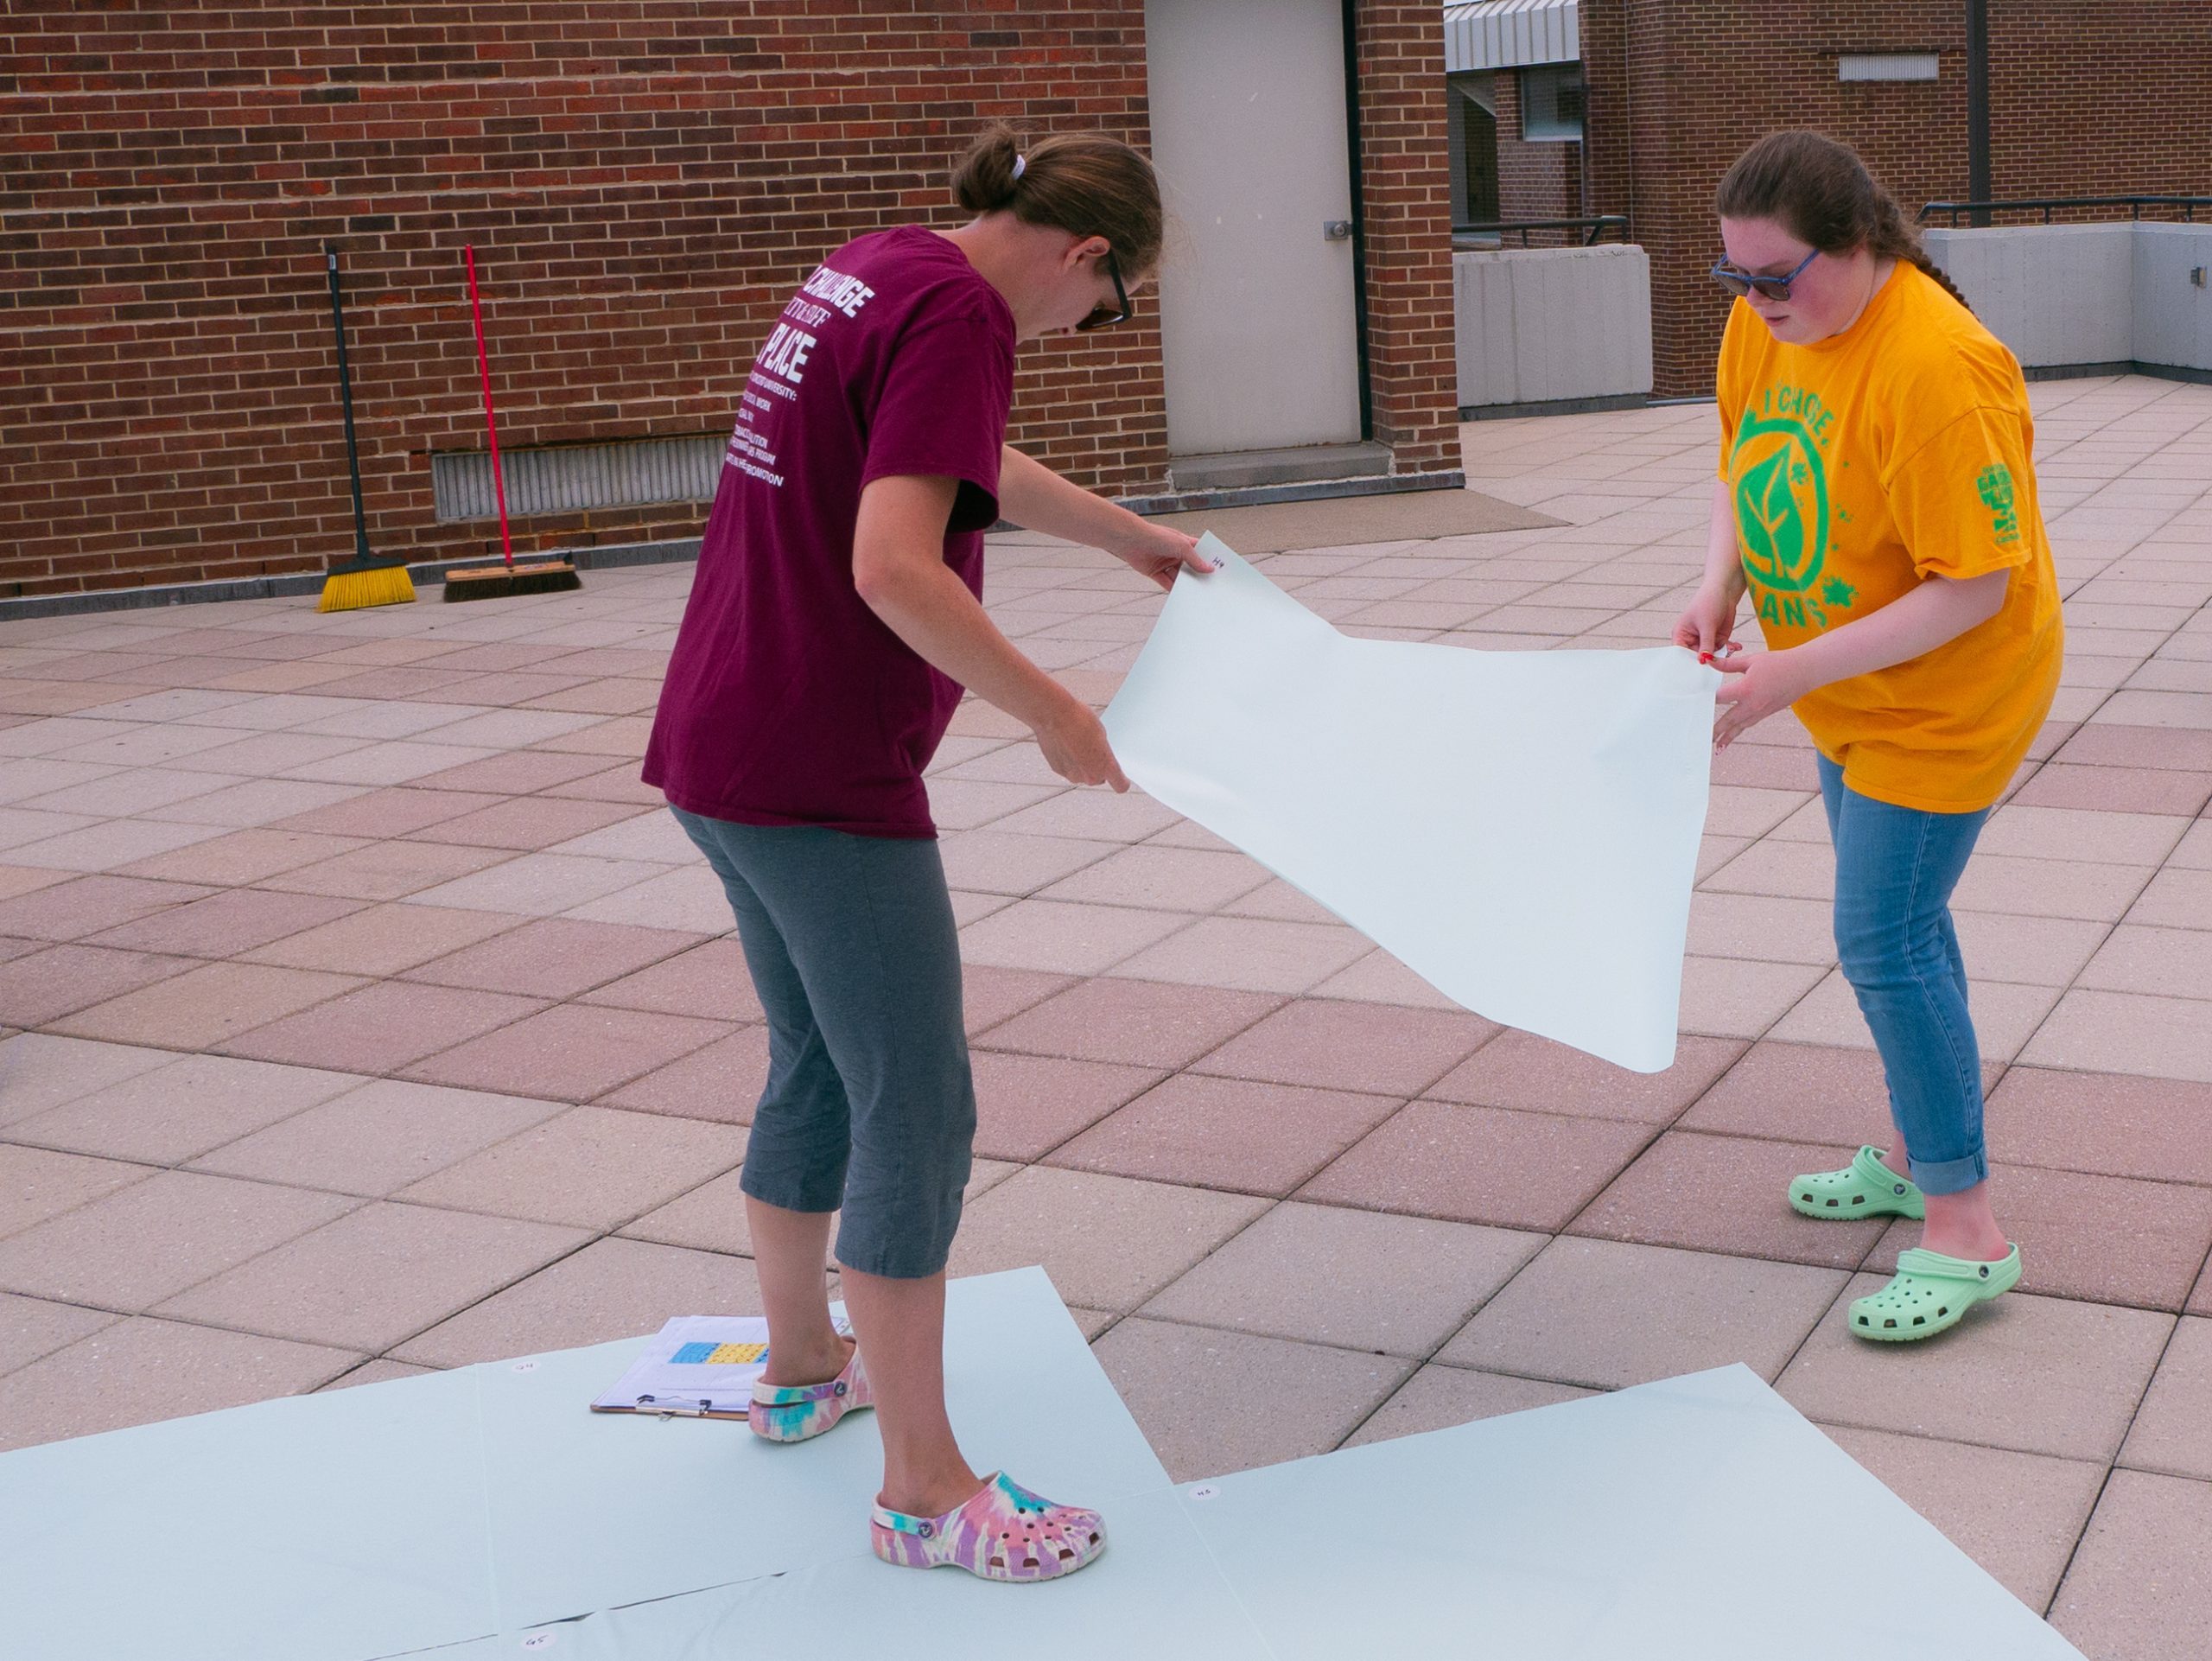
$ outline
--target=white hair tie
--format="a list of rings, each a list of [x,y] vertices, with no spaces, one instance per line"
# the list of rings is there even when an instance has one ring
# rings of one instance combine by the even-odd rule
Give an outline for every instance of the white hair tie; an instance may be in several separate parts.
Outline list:
[[[1017,181],[1023,176],[1026,169],[1027,160],[1026,156],[1018,153],[1012,168],[1012,178]]]

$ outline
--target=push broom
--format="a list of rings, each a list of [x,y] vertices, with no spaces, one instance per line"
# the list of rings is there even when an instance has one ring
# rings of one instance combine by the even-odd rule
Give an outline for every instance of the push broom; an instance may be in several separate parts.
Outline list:
[[[517,566],[514,561],[497,435],[490,373],[473,246],[465,247],[465,262],[479,362],[504,561],[503,567],[448,570],[444,582],[444,600],[453,601],[581,589],[581,581],[574,564],[565,559]]]
[[[340,290],[339,259],[333,247],[327,243],[324,249],[339,368],[354,526],[355,557],[330,568],[317,608],[323,612],[413,601],[416,596],[404,557],[390,557],[380,559],[372,554],[366,533]]]

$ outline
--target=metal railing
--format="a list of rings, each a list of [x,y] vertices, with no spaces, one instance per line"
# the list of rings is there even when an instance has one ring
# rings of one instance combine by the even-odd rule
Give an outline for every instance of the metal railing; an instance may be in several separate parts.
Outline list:
[[[1978,201],[1930,201],[1921,209],[1915,222],[1926,225],[1936,214],[1948,214],[1950,227],[1958,227],[1961,214],[1974,215],[1977,225],[1988,225],[1990,214],[2003,212],[2041,212],[2043,224],[2051,224],[2054,210],[2127,208],[2130,220],[2140,220],[2145,210],[2181,211],[2186,221],[2193,223],[2197,209],[2212,210],[2212,197],[2171,195],[2122,195],[1998,200]]]
[[[1608,214],[1579,218],[1530,220],[1505,220],[1456,224],[1451,228],[1453,238],[1497,236],[1502,243],[1506,236],[1519,234],[1522,248],[1532,246],[1529,239],[1531,232],[1583,232],[1580,245],[1594,245],[1609,232],[1616,232],[1622,242],[1629,241],[1630,222],[1626,215]]]

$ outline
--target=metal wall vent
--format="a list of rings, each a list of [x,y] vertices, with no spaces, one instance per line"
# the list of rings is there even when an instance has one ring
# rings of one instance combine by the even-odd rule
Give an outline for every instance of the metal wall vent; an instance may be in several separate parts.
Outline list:
[[[701,435],[501,451],[508,512],[512,517],[666,503],[710,502],[715,493],[728,436]],[[494,519],[498,511],[489,452],[434,453],[431,462],[435,519],[441,522]]]

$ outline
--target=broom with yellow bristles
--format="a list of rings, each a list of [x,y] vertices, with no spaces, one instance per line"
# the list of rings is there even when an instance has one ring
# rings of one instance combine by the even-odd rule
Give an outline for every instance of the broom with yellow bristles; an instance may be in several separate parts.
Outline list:
[[[416,597],[403,557],[378,559],[372,555],[366,534],[340,290],[338,257],[330,245],[324,245],[335,335],[355,531],[355,558],[331,567],[317,609],[323,612],[412,601]]]

